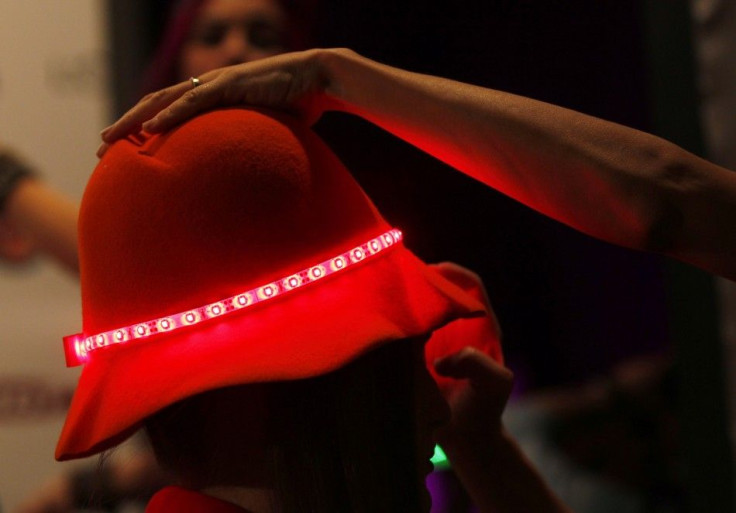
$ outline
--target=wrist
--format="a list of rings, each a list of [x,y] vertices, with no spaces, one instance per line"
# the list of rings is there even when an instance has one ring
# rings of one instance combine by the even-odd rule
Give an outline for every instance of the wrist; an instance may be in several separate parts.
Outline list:
[[[450,438],[446,436],[439,440],[439,444],[446,454],[453,467],[458,464],[468,468],[484,469],[484,471],[489,471],[494,467],[503,468],[504,464],[503,460],[509,459],[509,455],[514,454],[518,449],[515,442],[502,425],[499,425],[497,429],[490,429],[479,432],[454,433]]]
[[[349,82],[352,75],[356,73],[355,64],[363,58],[355,52],[347,48],[330,48],[317,50],[315,54],[315,61],[324,84],[323,93],[328,104],[327,110],[350,111],[349,106],[352,102],[350,95],[351,91]]]

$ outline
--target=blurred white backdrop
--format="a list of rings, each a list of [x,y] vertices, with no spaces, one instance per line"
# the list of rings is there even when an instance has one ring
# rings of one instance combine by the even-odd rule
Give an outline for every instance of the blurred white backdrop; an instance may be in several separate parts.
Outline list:
[[[96,163],[94,153],[99,141],[98,133],[109,121],[109,103],[106,88],[106,40],[103,0],[35,0],[27,2],[0,0],[0,146],[11,147],[27,159],[48,183],[76,199],[80,199],[86,179]],[[65,368],[60,336],[77,332],[81,326],[80,304],[77,279],[51,262],[37,259],[23,266],[0,263],[0,510],[11,511],[25,495],[64,467],[53,460],[53,450],[64,416],[64,409],[79,372]]]

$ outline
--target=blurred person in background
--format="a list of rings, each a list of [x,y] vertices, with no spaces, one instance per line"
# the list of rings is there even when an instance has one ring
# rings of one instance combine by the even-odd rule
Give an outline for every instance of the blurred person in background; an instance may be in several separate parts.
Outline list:
[[[159,45],[141,83],[141,94],[160,89],[174,83],[219,67],[256,60],[290,50],[305,48],[309,40],[310,28],[300,20],[307,19],[309,3],[289,0],[182,0],[174,6]],[[71,272],[78,273],[76,234],[77,204],[45,184],[40,175],[20,156],[0,146],[0,257],[9,262],[23,262],[38,252],[50,256]]]

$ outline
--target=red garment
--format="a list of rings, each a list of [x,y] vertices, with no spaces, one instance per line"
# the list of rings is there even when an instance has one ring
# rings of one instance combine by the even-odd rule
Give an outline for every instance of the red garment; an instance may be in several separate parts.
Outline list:
[[[161,490],[154,495],[146,507],[145,513],[248,513],[248,511],[231,503],[214,498],[197,492],[174,486],[169,486]]]

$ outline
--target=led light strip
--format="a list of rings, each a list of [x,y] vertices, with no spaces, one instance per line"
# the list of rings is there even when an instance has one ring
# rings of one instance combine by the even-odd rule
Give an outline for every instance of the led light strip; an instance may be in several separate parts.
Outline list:
[[[82,333],[64,337],[64,347],[67,366],[71,367],[87,363],[92,352],[105,347],[151,337],[198,324],[205,321],[231,314],[315,282],[329,275],[342,271],[391,247],[402,240],[402,232],[397,229],[392,229],[375,238],[346,252],[286,277],[201,307],[89,336]]]

